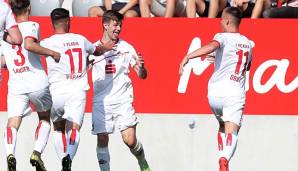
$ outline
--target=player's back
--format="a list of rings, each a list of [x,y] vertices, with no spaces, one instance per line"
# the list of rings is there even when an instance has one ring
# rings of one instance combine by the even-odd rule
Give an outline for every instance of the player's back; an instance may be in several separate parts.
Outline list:
[[[37,43],[39,40],[39,24],[34,22],[28,21],[29,22],[24,22],[17,24],[24,39],[22,45],[13,45],[3,42],[3,53],[5,57],[6,64],[9,71],[9,79],[8,84],[9,92],[14,93],[27,93],[40,90],[48,86],[48,80],[45,72],[41,63],[40,56],[25,49],[25,39],[30,38],[34,39]]]
[[[87,77],[87,74],[83,74],[86,70],[87,53],[94,53],[95,47],[84,37],[78,34],[68,33],[62,34],[55,34],[48,38],[43,40],[40,44],[45,47],[60,53],[61,55],[60,61],[57,64],[52,57],[46,57],[48,75],[50,84],[50,90],[57,92],[67,92],[75,90],[88,90],[89,88]]]
[[[245,77],[248,64],[251,60],[251,54],[252,46],[249,40],[244,36],[239,33],[219,33],[215,35],[214,40],[219,42],[220,48],[216,51],[215,64],[215,69],[213,74],[209,81],[208,88],[208,96],[240,96],[245,95]]]

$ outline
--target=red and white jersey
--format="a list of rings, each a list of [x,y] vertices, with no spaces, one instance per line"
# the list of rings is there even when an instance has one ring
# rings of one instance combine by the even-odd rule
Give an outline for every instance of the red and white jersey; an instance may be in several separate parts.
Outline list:
[[[105,105],[109,105],[113,104],[120,103],[127,101],[133,101],[133,89],[131,80],[128,75],[129,73],[129,66],[133,67],[136,63],[136,59],[138,56],[135,50],[132,45],[123,40],[118,40],[117,47],[115,51],[109,51],[98,57],[98,59],[104,59],[94,65],[92,71],[92,78],[93,82],[94,94],[93,101],[101,103],[101,102]],[[102,43],[99,41],[94,44],[99,45]]]
[[[1,0],[0,1],[0,40],[4,39],[3,38],[3,35],[5,28],[6,30],[12,27],[17,26],[17,24],[15,20],[14,16],[8,4],[5,2]]]
[[[245,96],[245,79],[246,71],[249,70],[250,63],[252,59],[252,45],[249,39],[239,33],[219,33],[215,35],[213,40],[219,43],[220,48],[216,50],[215,63],[215,68],[214,72],[209,81],[208,86],[208,96],[222,97],[233,96]]]
[[[86,72],[87,53],[93,54],[96,48],[96,47],[83,36],[78,34],[70,33],[65,33],[63,34],[55,34],[48,38],[44,39],[41,43],[42,46],[50,49],[60,53],[61,57],[59,63],[56,63],[51,56],[46,57],[47,68],[49,81],[50,85],[50,91],[53,93],[59,93],[77,91],[84,90],[88,90],[89,86]]]
[[[3,53],[5,57],[6,64],[9,71],[8,92],[14,94],[22,94],[37,91],[43,89],[48,86],[48,79],[41,63],[40,56],[25,49],[24,46],[25,40],[21,46],[16,45],[12,45],[5,42],[3,42]],[[39,24],[35,22],[27,21],[29,22],[23,22],[18,24],[21,33],[24,40],[28,38],[34,38],[38,43],[39,39]]]

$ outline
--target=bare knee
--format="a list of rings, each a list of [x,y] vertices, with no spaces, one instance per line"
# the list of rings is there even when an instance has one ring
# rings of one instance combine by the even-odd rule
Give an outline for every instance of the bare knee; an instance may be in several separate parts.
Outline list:
[[[137,141],[136,137],[136,133],[134,132],[136,132],[135,127],[131,127],[133,128],[129,128],[126,130],[122,131],[122,134],[121,132],[123,141],[128,147],[134,147]]]
[[[128,10],[124,15],[126,17],[139,17],[139,15],[136,11],[132,10]]]
[[[95,17],[102,16],[102,10],[99,8],[101,7],[95,6],[88,9],[88,16],[91,17]]]
[[[7,125],[8,129],[10,127],[18,129],[20,126],[22,119],[21,117],[12,117],[8,119]]]
[[[109,140],[109,135],[107,134],[98,134],[97,137],[97,146],[103,148],[108,146]]]

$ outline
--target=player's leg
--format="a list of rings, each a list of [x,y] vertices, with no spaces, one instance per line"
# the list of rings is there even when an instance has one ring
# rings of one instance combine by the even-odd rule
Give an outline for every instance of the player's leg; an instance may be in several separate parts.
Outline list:
[[[97,135],[97,141],[96,152],[99,165],[101,171],[110,171],[110,157],[108,145],[109,141],[109,134],[114,132],[114,124],[113,115],[109,110],[109,106],[105,106],[99,101],[103,100],[101,98],[97,99],[96,97],[93,98],[92,111],[92,133],[93,135]]]
[[[135,156],[138,161],[140,168],[141,171],[150,171],[150,168],[146,160],[144,151],[143,147],[141,143],[136,137],[136,126],[132,126],[134,127],[130,127],[122,131],[121,132],[122,138],[124,142],[129,148],[132,154]]]
[[[224,126],[225,136],[223,139],[223,150],[220,157],[220,167],[224,170],[228,168],[228,164],[234,153],[235,152],[238,140],[238,134],[240,127],[241,124],[244,107],[245,101],[245,97],[228,97],[224,99],[223,104],[223,114],[222,119],[224,122]]]
[[[136,117],[134,108],[130,102],[122,104],[120,104],[117,113],[119,112],[123,112],[123,114],[118,115],[117,120],[118,118],[118,123],[120,126],[122,138],[124,142],[129,148],[132,154],[137,158],[141,171],[150,171],[150,168],[146,160],[144,151],[143,147],[141,143],[136,137],[136,126],[138,123],[137,117]]]
[[[66,119],[66,138],[67,146],[66,155],[62,160],[62,166],[64,170],[70,170],[71,168],[72,161],[77,151],[80,140],[80,130],[83,120],[85,110],[86,102],[86,91],[81,91],[79,92],[68,93],[67,95],[68,97],[65,103],[64,109],[65,111],[63,118]]]
[[[66,120],[61,120],[53,121],[54,132],[53,133],[54,140],[54,144],[57,155],[61,161],[66,154],[66,149],[67,145],[66,141],[65,126]]]
[[[35,143],[34,150],[31,156],[30,161],[31,164],[36,167],[36,170],[41,171],[46,171],[46,169],[41,158],[41,155],[47,143],[50,132],[51,127],[50,122],[50,109],[52,105],[52,101],[49,89],[47,88],[31,93],[29,93],[29,96],[30,100],[34,105],[38,114],[39,120],[39,122],[35,132]]]
[[[26,112],[29,106],[29,98],[24,94],[20,94],[20,95],[8,93],[7,100],[8,115],[8,119],[7,126],[4,133],[4,142],[6,151],[8,170],[12,171],[16,170],[16,166],[15,151],[17,140],[17,132],[21,124],[22,118]]]
[[[140,10],[141,16],[142,17],[149,18],[151,14],[151,10],[150,10],[152,2],[152,0],[140,0],[139,3]]]
[[[220,169],[218,170],[223,171],[224,171],[228,169],[228,161],[225,157],[225,142],[226,138],[225,129],[225,123],[223,119],[222,120],[223,114],[223,106],[224,98],[216,97],[208,97],[208,101],[212,111],[215,115],[217,120],[218,120],[219,125],[218,134],[217,132],[218,147],[219,165]]]
[[[110,157],[108,145],[109,141],[109,135],[106,133],[99,133],[101,134],[97,134],[97,147],[96,149],[97,157],[100,168],[101,171],[110,171]]]
[[[57,93],[51,92],[52,96],[52,100],[53,102],[51,110],[51,119],[53,123],[54,131],[53,130],[54,144],[57,155],[58,156],[61,161],[64,156],[65,158],[67,144],[66,143],[66,137],[65,130],[66,120],[62,118],[64,111],[65,99],[68,98],[64,95],[59,94]]]
[[[17,116],[13,117],[10,117],[8,120],[7,127],[4,133],[4,140],[6,152],[7,160],[8,171],[15,171],[16,169],[16,168],[15,149],[17,141],[17,132],[22,120],[22,118]]]

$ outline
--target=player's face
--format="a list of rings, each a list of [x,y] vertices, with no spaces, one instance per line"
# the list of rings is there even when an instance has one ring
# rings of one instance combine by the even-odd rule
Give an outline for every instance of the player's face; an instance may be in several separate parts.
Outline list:
[[[114,21],[116,20],[112,20],[107,24],[106,29],[106,31],[108,35],[111,40],[117,40],[119,37],[119,35],[121,31],[122,22]]]

